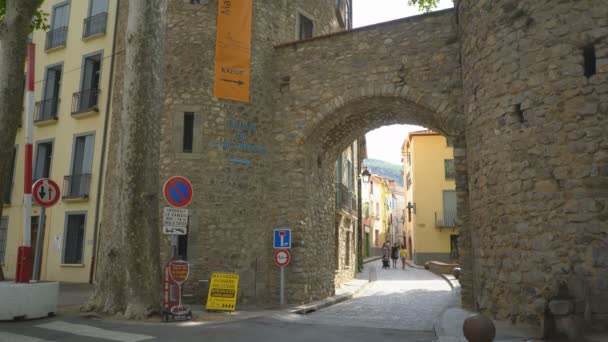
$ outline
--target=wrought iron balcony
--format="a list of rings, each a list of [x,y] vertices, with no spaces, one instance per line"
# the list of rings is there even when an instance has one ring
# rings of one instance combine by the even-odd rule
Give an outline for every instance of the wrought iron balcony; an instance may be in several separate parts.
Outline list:
[[[90,89],[79,92],[73,93],[72,109],[71,111],[73,115],[75,114],[87,112],[98,112],[98,100],[100,89]]]
[[[456,226],[457,212],[453,211],[449,211],[443,213],[435,212],[435,227],[438,228],[455,228]]]
[[[83,33],[82,37],[87,38],[98,35],[106,34],[107,18],[108,14],[105,12],[103,12],[84,19],[83,28]]]
[[[85,199],[89,197],[90,189],[91,178],[91,174],[75,174],[75,175],[64,176],[63,192],[62,197],[64,199]]]
[[[64,26],[59,28],[48,31],[46,37],[46,42],[45,49],[48,50],[67,45],[66,44],[68,27]]]
[[[56,121],[58,118],[58,114],[59,98],[52,98],[50,99],[46,99],[35,103],[34,116],[34,123],[49,121]]]

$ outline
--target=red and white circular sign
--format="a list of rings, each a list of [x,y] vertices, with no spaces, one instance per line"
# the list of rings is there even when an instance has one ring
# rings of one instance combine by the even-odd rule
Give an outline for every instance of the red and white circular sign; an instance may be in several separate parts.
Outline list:
[[[43,207],[50,207],[57,203],[60,197],[60,191],[59,187],[53,180],[46,178],[42,178],[35,182],[32,188],[32,194],[33,198],[37,203]]]
[[[163,193],[166,200],[171,206],[179,208],[187,205],[191,202],[193,194],[192,186],[188,179],[184,177],[178,176],[174,176],[166,181],[163,187]]]
[[[287,266],[290,262],[290,254],[288,250],[286,249],[279,249],[275,251],[274,256],[274,260],[277,266],[282,267],[283,267]]]

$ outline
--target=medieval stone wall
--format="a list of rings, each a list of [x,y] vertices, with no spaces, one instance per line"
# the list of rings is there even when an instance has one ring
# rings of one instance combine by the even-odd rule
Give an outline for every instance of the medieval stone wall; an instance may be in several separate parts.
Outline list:
[[[277,191],[273,196],[294,215],[293,223],[297,245],[293,250],[294,264],[287,272],[288,277],[297,281],[289,289],[291,296],[299,301],[308,301],[334,294],[332,284],[335,270],[335,185],[333,181],[335,160],[339,154],[358,137],[370,130],[386,125],[398,123],[417,124],[436,129],[452,136],[458,136],[463,130],[460,108],[460,75],[458,43],[451,10],[359,29],[306,41],[281,45],[276,48],[273,77],[278,83],[274,96],[276,124],[274,136],[279,148],[274,166],[279,174],[288,181],[294,192],[302,195],[297,197]]]
[[[477,1],[461,0],[458,7],[462,52],[470,199],[470,219],[472,238],[475,302],[477,308],[498,318],[521,322],[539,323],[543,320],[548,300],[556,296],[561,282],[567,285],[568,295],[576,300],[576,313],[597,327],[608,325],[608,240],[608,31],[608,4],[603,0],[559,1]],[[585,77],[583,49],[591,46],[595,49],[597,74]]]

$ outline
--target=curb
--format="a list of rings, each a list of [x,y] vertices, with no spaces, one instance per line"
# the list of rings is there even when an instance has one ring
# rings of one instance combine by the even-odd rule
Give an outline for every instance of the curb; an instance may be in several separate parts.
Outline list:
[[[367,281],[366,283],[351,293],[333,296],[316,302],[311,303],[298,306],[287,311],[290,313],[305,315],[336,304],[340,303],[353,298],[355,296],[366,289],[372,282]]]
[[[369,275],[369,280],[365,281],[365,283],[352,291],[351,293],[347,293],[339,295],[332,296],[325,299],[310,303],[297,306],[287,310],[287,312],[294,314],[298,314],[305,315],[336,304],[340,303],[353,298],[360,293],[367,289],[370,285],[376,278],[375,269],[372,269]],[[376,259],[372,260],[369,261],[378,260]]]

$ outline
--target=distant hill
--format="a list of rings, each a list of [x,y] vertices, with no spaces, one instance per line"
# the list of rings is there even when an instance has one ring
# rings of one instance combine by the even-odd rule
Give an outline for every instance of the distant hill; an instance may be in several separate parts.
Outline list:
[[[402,169],[401,165],[391,163],[380,160],[374,159],[365,159],[364,164],[372,174],[378,174],[386,178],[396,180],[399,185],[403,187],[403,176],[401,175]]]

